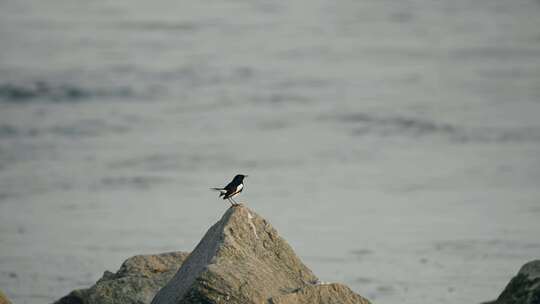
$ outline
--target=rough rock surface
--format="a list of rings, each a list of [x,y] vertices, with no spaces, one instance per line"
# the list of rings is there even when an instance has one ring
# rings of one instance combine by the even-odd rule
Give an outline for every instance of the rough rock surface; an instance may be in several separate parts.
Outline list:
[[[237,303],[241,304],[258,303],[267,303],[271,297],[285,294],[310,285],[319,279],[303,264],[290,247],[277,233],[275,229],[264,219],[243,205],[238,205],[229,209],[218,222],[211,227],[174,277],[155,297],[152,304]]]
[[[182,252],[173,252],[154,255],[140,255],[129,258],[124,262],[116,273],[106,271],[101,279],[97,281],[95,285],[87,289],[81,289],[72,291],[71,293],[54,303],[57,304],[148,304],[159,290],[172,278],[189,254]]]
[[[324,284],[308,286],[291,293],[275,297],[270,300],[268,304],[337,304],[335,303],[344,304],[369,304],[370,302],[366,299],[356,294],[346,286],[341,284],[334,283],[330,284]]]
[[[494,301],[485,304],[540,304],[540,260],[534,260],[523,265],[516,276],[512,279],[498,298]]]
[[[11,304],[10,300],[7,297],[2,291],[1,289],[0,292],[0,304]]]

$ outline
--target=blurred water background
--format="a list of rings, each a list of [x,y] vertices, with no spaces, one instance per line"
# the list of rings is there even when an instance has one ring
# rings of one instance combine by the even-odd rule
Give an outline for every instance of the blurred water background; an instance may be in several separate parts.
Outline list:
[[[342,281],[376,303],[476,303],[496,297],[521,264],[540,255],[540,2],[536,0],[431,1],[427,0],[251,1],[0,0],[0,286],[17,304],[49,303],[74,289],[91,285],[106,270],[116,270],[124,259],[135,254],[192,249],[205,232],[229,206],[207,188],[225,184],[236,173],[250,174],[240,199],[270,221],[323,281]]]

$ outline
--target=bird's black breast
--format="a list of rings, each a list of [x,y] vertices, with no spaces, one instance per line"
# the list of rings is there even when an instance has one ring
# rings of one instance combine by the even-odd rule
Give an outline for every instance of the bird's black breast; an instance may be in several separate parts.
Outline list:
[[[235,181],[233,181],[231,182],[224,187],[225,190],[229,193],[229,192],[233,192],[236,191],[236,190],[238,186],[241,182]]]

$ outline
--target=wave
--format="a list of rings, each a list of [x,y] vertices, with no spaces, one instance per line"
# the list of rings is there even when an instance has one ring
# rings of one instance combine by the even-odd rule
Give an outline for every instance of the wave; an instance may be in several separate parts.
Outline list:
[[[105,134],[120,133],[124,133],[130,130],[129,125],[109,122],[99,119],[86,119],[68,124],[58,124],[43,128],[20,126],[9,124],[0,124],[0,139],[30,137],[35,137],[51,135],[74,138],[89,137],[97,137]]]
[[[130,188],[143,189],[147,189],[160,184],[166,183],[171,181],[169,178],[157,176],[107,176],[109,177],[104,177],[99,180],[99,183],[94,184],[90,187],[94,189],[94,190],[106,188],[113,189]]]
[[[106,88],[100,87],[87,87],[66,83],[58,84],[40,81],[25,83],[0,83],[0,101],[7,102],[26,102],[39,100],[56,101],[76,101],[99,97],[129,97],[133,96],[133,90],[127,87]]]
[[[370,115],[365,113],[345,114],[339,119],[344,122],[351,122],[360,124],[355,129],[354,133],[361,134],[371,131],[388,135],[402,133],[406,133],[419,136],[437,133],[444,134],[454,134],[457,132],[457,128],[451,124],[440,123],[426,119],[398,116],[383,117]]]
[[[393,116],[382,116],[372,115],[365,113],[354,113],[339,116],[338,120],[345,123],[353,124],[352,134],[358,136],[372,134],[385,137],[394,136],[419,137],[437,136],[445,138],[451,141],[463,143],[474,142],[540,142],[540,127],[499,127],[495,126],[483,127],[476,127],[439,122],[421,117]]]
[[[158,21],[154,20],[150,20],[148,21],[128,21],[111,24],[113,28],[121,29],[131,31],[135,30],[140,31],[175,31],[173,32],[184,31],[191,32],[200,30],[207,27],[217,26],[217,20],[206,20],[203,22],[191,22],[187,21],[183,22]]]

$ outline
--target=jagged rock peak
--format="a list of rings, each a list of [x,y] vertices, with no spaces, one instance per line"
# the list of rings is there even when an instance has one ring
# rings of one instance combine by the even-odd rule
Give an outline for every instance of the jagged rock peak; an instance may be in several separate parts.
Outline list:
[[[224,303],[240,303],[244,304],[253,303],[265,303],[273,297],[292,292],[313,284],[318,281],[317,277],[304,265],[287,243],[267,221],[243,205],[239,205],[230,208],[217,223],[210,228],[174,277],[155,297],[151,304]]]

